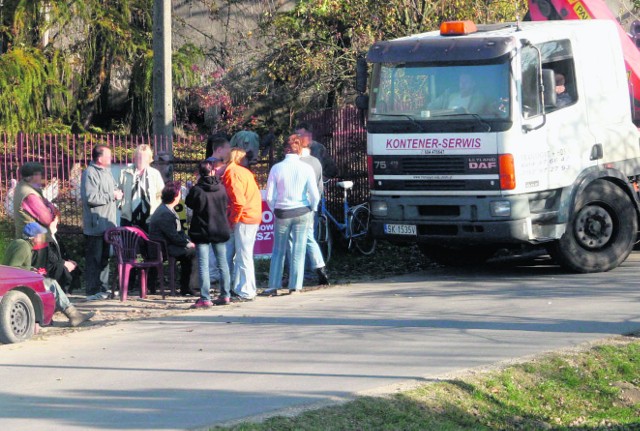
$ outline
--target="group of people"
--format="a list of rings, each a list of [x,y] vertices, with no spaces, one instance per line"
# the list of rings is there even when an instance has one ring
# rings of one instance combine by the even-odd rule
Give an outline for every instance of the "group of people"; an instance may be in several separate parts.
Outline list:
[[[216,305],[226,305],[233,301],[252,301],[257,294],[253,252],[255,240],[262,218],[262,196],[250,167],[257,150],[257,142],[249,140],[249,131],[244,130],[234,145],[246,138],[253,146],[247,150],[237,147],[220,136],[210,137],[207,143],[208,158],[199,164],[197,182],[189,191],[184,203],[193,211],[188,236],[195,244],[198,267],[200,296],[191,308],[206,308]],[[299,292],[302,288],[306,260],[310,269],[316,272],[319,284],[329,284],[322,254],[313,234],[313,216],[317,210],[323,183],[322,161],[311,155],[313,141],[310,126],[301,123],[285,144],[285,159],[272,167],[267,181],[266,200],[275,217],[275,235],[269,277],[269,287],[260,295],[275,296],[283,283],[284,266],[287,259],[289,276],[287,284],[290,293]],[[210,294],[209,252],[212,247],[219,276],[220,294],[214,300]],[[319,153],[327,160],[326,152],[321,144],[315,143]]]
[[[123,170],[117,182],[110,172],[111,151],[106,145],[97,145],[93,150],[91,163],[83,173],[81,184],[81,194],[83,206],[83,229],[86,239],[86,291],[88,300],[105,299],[109,296],[108,275],[109,244],[104,240],[104,233],[108,228],[116,226],[116,209],[121,208],[121,226],[136,226],[148,233],[150,239],[164,242],[168,254],[176,258],[180,265],[180,293],[187,296],[193,293],[190,284],[192,271],[197,267],[199,298],[192,307],[199,308],[230,303],[232,295],[242,299],[252,299],[257,294],[253,264],[253,246],[261,219],[261,193],[253,175],[247,167],[250,161],[245,150],[232,147],[223,136],[211,136],[208,141],[209,157],[198,164],[196,184],[188,191],[184,202],[192,211],[189,232],[185,231],[176,209],[182,198],[182,186],[176,182],[164,183],[158,170],[150,166],[153,156],[149,145],[140,145],[135,149],[133,165]],[[213,302],[210,295],[209,252],[212,248],[220,276],[220,295]]]
[[[80,186],[85,244],[84,280],[87,301],[105,299],[110,296],[109,267],[110,246],[104,238],[105,231],[118,225],[117,213],[120,209],[120,226],[136,226],[148,233],[150,239],[164,242],[167,252],[180,263],[180,294],[199,296],[191,308],[205,308],[237,301],[251,301],[257,294],[253,250],[262,215],[262,195],[251,169],[259,150],[248,131],[242,131],[235,148],[224,136],[211,136],[207,142],[207,158],[198,164],[197,180],[185,195],[179,182],[164,182],[159,171],[151,166],[153,155],[150,145],[140,144],[135,150],[132,164],[121,171],[117,181],[111,172],[112,152],[108,146],[99,143],[92,150],[91,161],[82,174]],[[275,237],[269,277],[269,288],[262,294],[273,297],[283,284],[285,264],[288,260],[288,289],[292,293],[302,290],[305,264],[317,274],[319,284],[329,284],[322,253],[313,236],[314,214],[317,210],[323,185],[323,161],[332,176],[335,164],[327,164],[326,149],[312,139],[310,126],[301,123],[287,141],[284,160],[274,165],[269,174],[266,195],[268,204],[275,216]],[[20,168],[21,179],[14,193],[14,214],[16,238],[9,246],[3,263],[39,271],[45,275],[49,287],[55,294],[59,310],[68,316],[74,326],[91,318],[94,313],[81,313],[70,303],[66,293],[79,283],[80,270],[76,262],[68,258],[61,243],[55,236],[60,215],[57,208],[41,194],[44,165],[29,161]],[[187,233],[175,208],[183,198],[192,215]],[[219,275],[219,294],[214,300],[211,296],[210,263],[214,261]],[[198,288],[192,289],[189,282],[196,267]]]

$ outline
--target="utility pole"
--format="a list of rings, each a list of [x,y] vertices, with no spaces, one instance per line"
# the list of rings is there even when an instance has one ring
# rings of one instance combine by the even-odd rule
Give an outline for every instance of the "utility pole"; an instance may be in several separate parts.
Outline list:
[[[171,162],[173,158],[173,118],[172,95],[172,31],[171,26],[172,22],[171,13],[172,9],[171,0],[154,0],[153,21],[153,131],[157,144],[157,165],[166,182],[172,178],[173,168]]]

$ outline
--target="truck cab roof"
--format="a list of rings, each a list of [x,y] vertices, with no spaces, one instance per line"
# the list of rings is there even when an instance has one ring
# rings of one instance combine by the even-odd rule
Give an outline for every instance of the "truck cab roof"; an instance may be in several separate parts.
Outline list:
[[[477,25],[477,32],[461,35],[441,35],[439,31],[432,31],[387,41],[376,42],[370,49],[367,55],[367,61],[371,63],[395,63],[408,61],[417,62],[430,62],[489,61],[497,59],[510,53],[517,47],[519,39],[529,39],[533,42],[540,40],[547,40],[551,37],[557,38],[568,37],[577,29],[587,27],[591,31],[597,32],[604,26],[615,28],[614,23],[606,20],[590,20],[586,21],[557,21],[510,23],[482,25]]]

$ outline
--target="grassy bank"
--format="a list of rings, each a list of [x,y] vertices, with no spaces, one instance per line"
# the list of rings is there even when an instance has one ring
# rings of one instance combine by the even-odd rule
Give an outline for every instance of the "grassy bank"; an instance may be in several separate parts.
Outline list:
[[[469,374],[465,377],[424,385],[413,390],[386,397],[362,397],[343,405],[306,412],[293,418],[275,417],[258,424],[246,423],[227,428],[213,428],[239,431],[290,430],[526,430],[640,430],[640,339],[631,337],[626,337],[580,352],[548,355],[542,358],[496,371]]]

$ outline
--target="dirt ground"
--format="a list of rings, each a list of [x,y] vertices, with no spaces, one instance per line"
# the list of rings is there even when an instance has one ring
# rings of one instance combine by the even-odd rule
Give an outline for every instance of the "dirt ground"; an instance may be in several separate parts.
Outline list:
[[[40,339],[53,335],[86,330],[109,325],[114,325],[118,322],[136,320],[151,319],[191,312],[190,307],[196,300],[198,296],[173,296],[167,295],[164,300],[160,294],[150,294],[144,299],[139,297],[139,292],[130,292],[127,301],[123,302],[117,298],[97,301],[86,301],[85,295],[68,295],[72,303],[82,312],[94,311],[96,315],[89,321],[78,327],[73,328],[68,325],[68,320],[65,315],[60,312],[55,312],[51,326],[39,327],[37,333],[33,338]],[[327,288],[327,286],[304,286],[305,291]],[[231,303],[228,307],[242,307],[244,303]],[[277,299],[271,298],[256,297],[255,301]],[[284,289],[279,291],[282,296],[289,293]],[[216,298],[217,292],[211,291],[212,298]],[[264,290],[259,287],[258,292]]]
[[[149,295],[143,299],[134,293],[128,297],[127,301],[123,302],[118,299],[112,299],[97,301],[86,301],[84,296],[74,295],[68,295],[71,301],[81,312],[93,311],[97,314],[89,321],[76,328],[69,327],[67,317],[60,312],[56,312],[50,326],[40,328],[36,337],[41,337],[63,333],[90,329],[107,325],[113,325],[120,321],[137,320],[155,318],[189,312],[189,306],[197,299],[193,297],[168,296],[163,300],[161,295]]]

